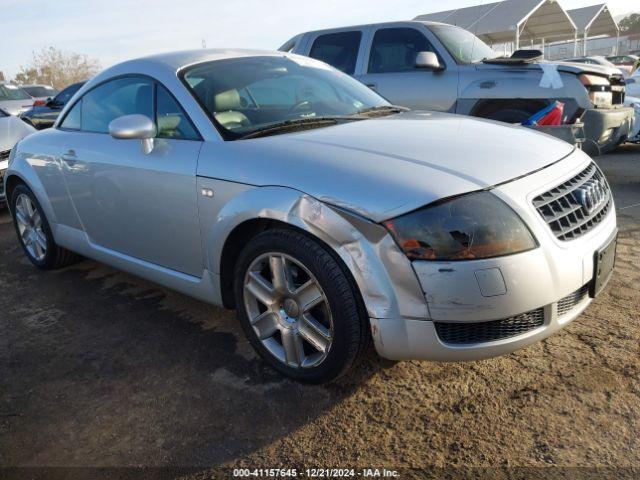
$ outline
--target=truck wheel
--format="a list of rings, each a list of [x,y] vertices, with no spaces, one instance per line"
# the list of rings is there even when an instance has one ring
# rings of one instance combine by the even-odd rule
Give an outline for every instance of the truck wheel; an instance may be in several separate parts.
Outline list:
[[[235,291],[238,316],[248,340],[264,360],[279,372],[297,381],[308,383],[323,383],[333,380],[347,371],[368,344],[368,320],[356,287],[337,257],[324,245],[303,233],[286,229],[272,229],[259,234],[248,243],[239,255],[235,270]]]

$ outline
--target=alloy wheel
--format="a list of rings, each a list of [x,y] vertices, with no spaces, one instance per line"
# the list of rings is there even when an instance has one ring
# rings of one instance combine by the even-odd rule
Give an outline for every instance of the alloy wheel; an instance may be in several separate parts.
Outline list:
[[[327,298],[320,284],[310,271],[296,259],[286,254],[274,252],[269,252],[255,258],[246,272],[244,282],[244,301],[247,314],[253,330],[263,345],[274,357],[287,366],[295,368],[307,368],[319,366],[327,357],[333,340],[333,320]]]
[[[37,261],[41,261],[45,258],[47,250],[47,238],[43,228],[42,217],[29,196],[23,193],[16,198],[15,213],[19,234],[24,245],[29,255]]]

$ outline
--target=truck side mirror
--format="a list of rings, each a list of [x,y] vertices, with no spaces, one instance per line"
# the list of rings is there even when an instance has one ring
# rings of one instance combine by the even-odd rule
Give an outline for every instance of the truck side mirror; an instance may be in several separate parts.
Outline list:
[[[437,56],[434,52],[426,51],[422,51],[417,54],[415,62],[415,68],[437,71],[443,70],[444,68],[440,63]]]

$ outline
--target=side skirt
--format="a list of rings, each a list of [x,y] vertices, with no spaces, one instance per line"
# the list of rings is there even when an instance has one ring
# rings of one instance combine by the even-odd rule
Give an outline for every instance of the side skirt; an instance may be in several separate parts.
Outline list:
[[[55,223],[52,228],[56,243],[65,248],[84,256],[137,276],[205,302],[218,306],[222,306],[220,283],[220,276],[204,269],[202,277],[197,277],[173,270],[108,249],[92,243],[86,234],[80,230]]]

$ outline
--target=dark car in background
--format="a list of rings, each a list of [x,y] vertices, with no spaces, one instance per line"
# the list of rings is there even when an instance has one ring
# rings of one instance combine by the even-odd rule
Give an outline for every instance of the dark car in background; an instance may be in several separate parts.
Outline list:
[[[39,130],[51,127],[66,104],[80,88],[85,82],[81,82],[70,85],[64,89],[54,97],[49,100],[43,105],[39,106],[35,106],[28,110],[20,114],[20,118],[37,129]]]
[[[37,84],[31,85],[22,85],[21,88],[35,100],[33,106],[37,106],[44,105],[48,100],[52,98],[59,93],[56,89],[49,85]]]

